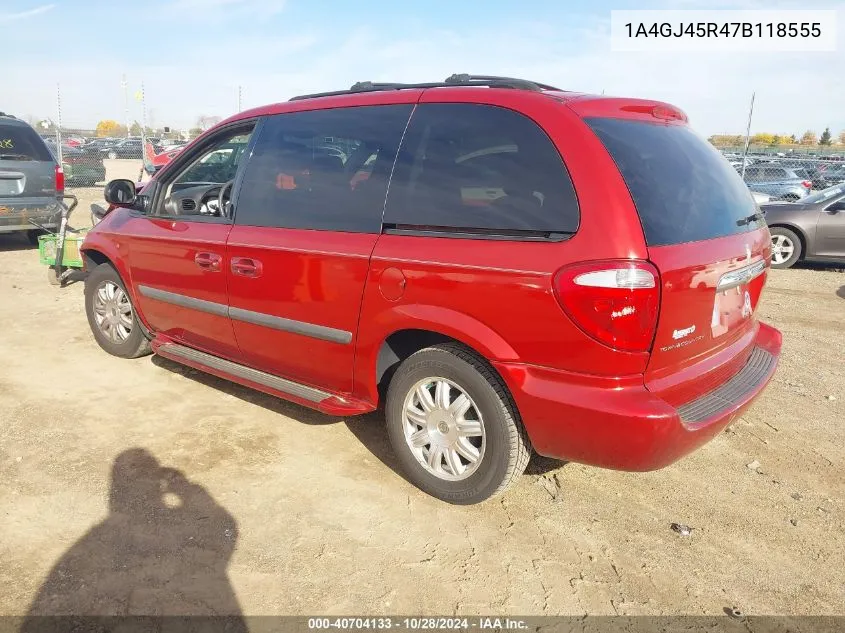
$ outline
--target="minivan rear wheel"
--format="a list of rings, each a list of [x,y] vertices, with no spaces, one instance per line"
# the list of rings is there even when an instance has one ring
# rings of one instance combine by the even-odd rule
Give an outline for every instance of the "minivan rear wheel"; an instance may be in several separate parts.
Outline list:
[[[530,445],[517,411],[503,382],[488,364],[461,345],[449,343],[423,349],[404,360],[393,376],[387,392],[386,417],[389,437],[394,451],[407,478],[426,493],[448,502],[458,504],[477,503],[502,492],[519,478],[526,468],[530,455]]]
[[[802,246],[799,236],[793,231],[783,227],[772,227],[770,230],[772,246],[772,267],[780,269],[789,268],[795,264],[800,258],[802,254]]]

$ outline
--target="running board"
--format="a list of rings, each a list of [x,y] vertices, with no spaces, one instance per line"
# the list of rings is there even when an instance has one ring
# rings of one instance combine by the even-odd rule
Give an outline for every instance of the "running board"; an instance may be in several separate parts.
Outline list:
[[[178,362],[182,361],[203,366],[243,380],[251,382],[282,393],[314,403],[319,403],[331,397],[338,399],[335,395],[318,389],[288,380],[245,366],[184,346],[174,343],[166,343],[159,346],[156,352]]]

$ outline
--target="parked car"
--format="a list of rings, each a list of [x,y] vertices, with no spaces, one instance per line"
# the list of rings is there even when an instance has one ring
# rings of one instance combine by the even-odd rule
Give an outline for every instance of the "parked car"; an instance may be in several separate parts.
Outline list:
[[[59,210],[58,199],[64,194],[64,174],[44,141],[29,124],[13,116],[0,112],[0,233],[26,232],[32,242],[36,241],[39,232],[29,221],[34,220],[46,228],[56,228]]]
[[[829,185],[826,178],[827,171],[831,166],[831,164],[826,162],[816,162],[818,163],[808,165],[804,168],[806,173],[811,181],[812,189],[819,190],[826,189]]]
[[[828,186],[844,183],[845,181],[845,165],[836,165],[828,168],[824,173],[824,180]]]
[[[62,152],[62,165],[66,183],[81,186],[93,186],[105,180],[105,169],[101,157],[77,148],[64,146]]]
[[[165,148],[155,146],[152,142],[147,141],[144,146],[144,169],[149,175],[153,174],[177,156],[185,146],[176,146],[172,145]]]
[[[746,168],[745,173],[745,182],[750,190],[769,195],[774,199],[789,200],[796,200],[806,197],[812,188],[812,183],[807,173],[801,169],[785,167],[777,163],[760,163]]]
[[[143,156],[143,150],[141,138],[128,138],[121,140],[112,146],[101,150],[102,155],[110,159],[141,159]]]
[[[524,80],[463,75],[438,84],[359,84],[347,91],[310,96],[239,113],[202,135],[154,175],[139,194],[132,180],[111,181],[104,192],[113,209],[88,234],[82,247],[88,272],[84,303],[93,335],[105,352],[133,358],[150,352],[336,416],[370,412],[383,403],[390,442],[409,481],[449,503],[475,503],[503,490],[523,473],[531,453],[618,469],[651,470],[670,464],[719,433],[749,406],[771,378],[780,355],[781,333],[754,316],[770,265],[770,234],[746,186],[715,148],[691,131],[683,111],[656,101],[576,95]],[[345,159],[318,150],[330,137],[337,146],[355,148]]]
[[[179,147],[183,147],[188,143],[179,139],[162,139],[156,144],[161,148],[168,151]]]
[[[93,139],[81,146],[81,150],[91,153],[103,154],[103,150],[108,150],[123,140],[122,138],[110,137],[102,137]]]
[[[845,261],[845,183],[833,186],[794,203],[762,204],[760,207],[770,228],[772,243],[772,266],[776,268],[789,268],[801,260]]]
[[[746,168],[751,165],[759,161],[750,158],[740,159],[730,159],[729,161],[730,165],[734,167],[737,171],[741,171],[743,163],[745,164]]]

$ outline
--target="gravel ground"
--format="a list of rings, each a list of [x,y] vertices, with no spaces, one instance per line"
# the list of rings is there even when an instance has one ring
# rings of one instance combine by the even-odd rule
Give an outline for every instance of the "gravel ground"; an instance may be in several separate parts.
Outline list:
[[[759,315],[784,331],[784,358],[771,386],[746,415],[707,446],[667,469],[647,474],[629,474],[535,458],[518,484],[507,495],[475,507],[452,507],[425,496],[397,474],[380,416],[334,419],[151,357],[128,361],[107,356],[93,341],[84,315],[81,283],[61,289],[49,286],[36,252],[19,239],[0,235],[0,517],[0,614],[46,613],[311,614],[319,613],[544,614],[720,614],[729,606],[750,614],[845,614],[844,400],[845,273],[821,267],[772,272]],[[691,527],[688,537],[671,530],[672,522]],[[98,191],[81,191],[85,210]]]

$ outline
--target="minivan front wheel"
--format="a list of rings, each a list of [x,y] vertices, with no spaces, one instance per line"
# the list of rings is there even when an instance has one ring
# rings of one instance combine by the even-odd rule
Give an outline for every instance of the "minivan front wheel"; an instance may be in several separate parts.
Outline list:
[[[150,343],[138,322],[130,297],[117,271],[109,264],[102,264],[93,269],[85,281],[85,305],[89,324],[95,339],[102,349],[112,355],[124,358],[135,358],[151,353]]]
[[[404,472],[410,481],[429,494],[450,503],[461,504],[477,503],[503,491],[525,471],[530,454],[529,443],[518,414],[502,381],[489,365],[462,346],[455,344],[443,344],[421,350],[403,361],[392,378],[387,394],[386,415],[390,441]]]

